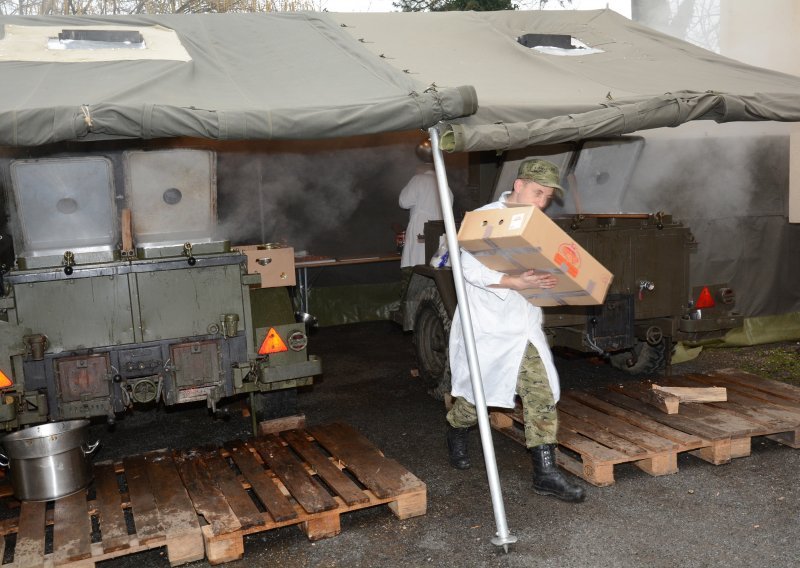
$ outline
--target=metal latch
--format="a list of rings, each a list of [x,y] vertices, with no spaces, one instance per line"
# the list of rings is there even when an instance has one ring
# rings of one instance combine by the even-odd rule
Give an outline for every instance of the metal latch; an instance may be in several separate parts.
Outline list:
[[[647,280],[640,280],[638,284],[639,289],[638,294],[638,298],[640,301],[643,300],[645,290],[646,291],[653,291],[655,288],[655,283],[651,281]]]

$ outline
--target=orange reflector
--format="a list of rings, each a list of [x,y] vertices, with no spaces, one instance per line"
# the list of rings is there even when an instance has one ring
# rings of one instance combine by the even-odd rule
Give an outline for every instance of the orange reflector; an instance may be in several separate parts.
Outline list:
[[[715,306],[715,302],[707,286],[702,289],[702,290],[694,307],[697,309],[713,308]]]
[[[288,351],[288,348],[282,338],[277,333],[274,328],[270,328],[265,339],[262,343],[258,353],[260,355],[264,355]]]
[[[4,373],[0,370],[0,388],[5,388],[13,386],[13,381]]]

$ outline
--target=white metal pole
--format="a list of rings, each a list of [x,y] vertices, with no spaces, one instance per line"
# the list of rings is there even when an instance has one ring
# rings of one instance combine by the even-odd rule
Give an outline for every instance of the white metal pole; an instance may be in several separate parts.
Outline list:
[[[462,325],[481,440],[497,530],[496,537],[491,540],[493,544],[504,547],[507,553],[509,544],[516,542],[517,538],[509,534],[494,450],[483,386],[477,355],[470,312],[467,300],[456,230],[445,167],[439,141],[439,133],[435,126],[428,129],[430,137],[441,206],[458,302],[458,308]]]

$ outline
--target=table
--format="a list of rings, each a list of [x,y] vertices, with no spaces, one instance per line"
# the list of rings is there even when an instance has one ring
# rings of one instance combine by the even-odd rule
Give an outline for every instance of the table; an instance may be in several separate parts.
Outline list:
[[[300,312],[308,313],[309,306],[308,293],[311,286],[308,277],[308,268],[319,268],[384,262],[399,261],[401,257],[400,253],[382,253],[374,255],[365,255],[341,257],[336,258],[324,256],[303,256],[295,258],[295,266],[297,273],[297,285],[300,291]]]

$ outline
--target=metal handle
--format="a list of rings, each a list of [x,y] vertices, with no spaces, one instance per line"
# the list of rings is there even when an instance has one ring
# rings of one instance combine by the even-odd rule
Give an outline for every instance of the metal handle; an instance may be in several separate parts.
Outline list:
[[[258,265],[265,266],[271,263],[272,259],[269,257],[263,257],[265,258],[260,258],[256,261]]]
[[[8,457],[1,453],[0,454],[0,467],[4,467],[4,468],[9,466],[9,461]]]
[[[100,443],[100,441],[98,440],[92,444],[88,445],[85,449],[82,445],[81,447],[81,451],[82,450],[85,456],[91,455],[98,447]]]

